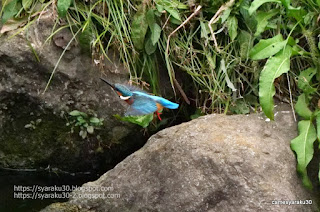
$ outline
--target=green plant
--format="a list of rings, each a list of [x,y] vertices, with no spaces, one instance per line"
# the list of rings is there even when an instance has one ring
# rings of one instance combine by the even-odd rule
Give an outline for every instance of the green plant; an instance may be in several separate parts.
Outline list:
[[[102,118],[98,118],[97,119],[96,114],[92,113],[91,115],[86,114],[88,113],[81,112],[77,110],[74,110],[69,113],[70,117],[71,115],[71,119],[72,120],[68,121],[67,126],[71,126],[71,130],[72,134],[74,132],[74,128],[78,128],[79,130],[79,136],[83,138],[81,139],[85,139],[88,135],[89,134],[94,134],[94,131],[100,129],[103,124],[104,119]]]
[[[149,115],[137,116],[128,116],[122,117],[119,115],[114,115],[116,119],[123,121],[128,122],[139,125],[144,128],[148,127],[150,123],[154,118],[154,115],[152,114],[147,114]]]
[[[44,2],[33,0],[25,0],[3,0],[3,7],[1,13],[4,26],[2,32],[19,27],[24,23],[23,29],[34,21],[37,13],[50,5],[56,6],[59,15],[66,23],[61,26],[57,23],[50,38],[61,29],[67,27],[74,33],[74,37],[86,51],[91,51],[99,60],[103,58],[107,59],[111,50],[119,51],[119,59],[129,71],[131,81],[151,88],[151,92],[157,94],[161,93],[160,68],[165,68],[175,93],[193,106],[197,110],[194,115],[187,114],[188,118],[195,118],[203,114],[216,112],[221,113],[247,113],[251,110],[258,110],[258,102],[268,118],[273,119],[274,98],[288,97],[292,106],[297,98],[294,109],[301,119],[298,124],[299,136],[292,141],[291,148],[296,152],[298,160],[297,170],[301,174],[305,185],[311,188],[306,169],[314,153],[313,145],[315,140],[320,138],[319,95],[320,63],[319,56],[320,42],[317,36],[320,32],[319,24],[320,0],[248,0],[230,1],[215,0],[188,1],[148,0],[143,1],[101,0],[87,2],[63,0]],[[143,117],[124,117],[120,119],[138,124],[146,128],[152,119],[151,115]],[[82,117],[86,124],[90,123],[86,117]]]
[[[35,130],[38,125],[42,122],[42,119],[38,119],[35,121],[30,121],[30,123],[25,125],[24,127],[27,129]]]
[[[298,124],[299,134],[296,138],[291,141],[291,147],[297,156],[297,171],[302,177],[303,182],[305,186],[311,189],[312,184],[308,177],[307,170],[307,166],[313,157],[314,151],[313,143],[320,138],[320,117],[317,102],[319,95],[318,91],[320,71],[319,62],[319,52],[316,46],[313,31],[320,31],[316,24],[316,18],[313,14],[318,11],[317,7],[313,7],[320,2],[305,1],[297,7],[298,2],[282,1],[260,1],[254,0],[248,10],[250,15],[255,13],[260,14],[265,12],[256,11],[261,5],[267,2],[276,2],[277,9],[268,16],[264,15],[265,19],[269,19],[263,21],[259,19],[257,29],[261,30],[263,27],[260,25],[266,26],[276,11],[280,16],[282,23],[277,33],[270,38],[264,40],[262,39],[252,48],[249,55],[252,60],[268,59],[261,72],[259,82],[259,97],[261,106],[266,116],[273,120],[274,118],[273,111],[274,105],[273,98],[276,92],[274,84],[277,78],[291,70],[291,72],[299,74],[297,84],[300,94],[297,102],[295,106],[295,111],[301,118]],[[317,123],[317,130],[313,124]],[[283,33],[286,37],[284,40]],[[309,109],[313,107],[313,111]],[[319,181],[320,179],[320,171],[319,173]],[[294,8],[292,4],[296,5]]]

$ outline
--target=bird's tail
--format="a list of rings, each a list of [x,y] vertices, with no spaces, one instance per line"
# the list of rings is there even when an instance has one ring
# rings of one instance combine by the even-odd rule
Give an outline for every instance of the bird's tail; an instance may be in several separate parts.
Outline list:
[[[163,98],[160,98],[159,101],[160,104],[166,108],[171,109],[177,109],[179,106],[179,104],[175,103]]]

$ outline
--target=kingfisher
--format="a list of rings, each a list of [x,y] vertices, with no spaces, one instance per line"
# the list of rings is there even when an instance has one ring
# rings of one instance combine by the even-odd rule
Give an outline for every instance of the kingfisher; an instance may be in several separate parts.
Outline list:
[[[125,85],[116,83],[117,84],[113,84],[102,78],[99,78],[104,82],[110,86],[119,96],[121,100],[123,100],[131,106],[128,109],[125,114],[125,116],[139,116],[148,114],[155,113],[161,122],[160,114],[163,108],[173,109],[177,109],[179,106],[179,104],[170,101],[164,98],[157,96],[149,94],[136,88],[132,86]]]

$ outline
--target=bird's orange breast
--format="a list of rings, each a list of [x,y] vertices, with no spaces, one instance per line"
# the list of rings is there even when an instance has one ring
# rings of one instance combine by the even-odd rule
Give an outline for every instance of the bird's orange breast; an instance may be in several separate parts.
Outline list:
[[[132,102],[134,102],[132,97],[127,100],[124,101],[130,105],[134,103]]]
[[[161,104],[157,103],[156,102],[157,110],[157,111],[161,111],[163,108],[163,106]]]
[[[133,104],[133,99],[131,96],[129,99],[123,100],[130,105]],[[121,93],[118,91],[115,92],[119,95],[119,97],[123,96],[122,93]]]

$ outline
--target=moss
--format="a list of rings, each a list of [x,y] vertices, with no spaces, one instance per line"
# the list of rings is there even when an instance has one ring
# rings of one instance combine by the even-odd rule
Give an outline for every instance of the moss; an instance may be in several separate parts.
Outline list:
[[[5,156],[5,160],[0,162],[3,166],[16,166],[31,167],[39,165],[44,161],[46,161],[57,148],[61,148],[61,146],[68,147],[71,142],[70,128],[66,126],[66,120],[55,115],[52,110],[40,108],[38,104],[22,95],[15,95],[13,98],[5,99],[9,101],[2,101],[11,103],[4,112],[4,122],[1,130],[0,143],[0,148]],[[26,125],[31,123],[31,121],[36,122],[36,120],[42,120],[38,124],[34,124],[34,128],[25,128]]]
[[[72,134],[70,126],[66,126],[67,120],[55,114],[53,110],[48,108],[43,108],[44,104],[35,99],[22,94],[6,94],[0,93],[0,102],[5,102],[0,104],[0,137],[0,166],[14,168],[45,168],[49,165],[53,168],[57,168],[70,172],[89,171],[95,173],[102,173],[108,170],[127,156],[142,146],[148,138],[140,136],[141,132],[137,134],[138,127],[129,125],[126,126],[119,122],[119,126],[109,125],[106,121],[103,129],[95,130],[94,135],[89,135],[84,141],[78,134],[77,128]],[[29,124],[29,128],[24,127]]]

